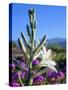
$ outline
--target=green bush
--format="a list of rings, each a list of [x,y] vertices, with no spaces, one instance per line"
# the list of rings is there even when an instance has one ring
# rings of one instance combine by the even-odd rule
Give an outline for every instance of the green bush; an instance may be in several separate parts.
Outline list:
[[[52,44],[48,45],[48,47],[49,48],[57,52],[65,52],[66,51],[65,48],[62,47],[58,44]]]

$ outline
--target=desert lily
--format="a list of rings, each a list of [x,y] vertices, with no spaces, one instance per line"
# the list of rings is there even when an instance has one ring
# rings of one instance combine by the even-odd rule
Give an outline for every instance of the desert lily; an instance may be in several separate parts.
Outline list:
[[[41,51],[40,49],[40,51],[34,58],[34,60],[38,57],[42,58],[41,59],[41,61],[39,65],[40,67],[44,66],[48,67],[57,72],[56,67],[55,69],[56,64],[54,60],[52,60],[55,56],[52,50],[51,49],[47,50],[46,51],[46,47],[44,45]],[[40,43],[39,39],[38,41],[38,45]]]
[[[46,51],[46,49],[43,45],[43,49],[41,55],[41,61],[40,65],[41,67],[44,66],[48,67],[57,72],[56,67],[55,69],[56,64],[54,60],[52,60],[53,56],[52,50],[50,49]]]
[[[29,66],[29,74],[27,80],[27,85],[32,85],[33,81],[33,78],[37,77],[37,76],[42,74],[46,72],[46,70],[45,69],[39,72],[35,75],[32,75],[31,73],[33,69],[34,71],[34,68],[32,66],[32,61],[38,57],[42,58],[41,59],[41,62],[40,63],[36,69],[40,67],[41,67],[45,66],[50,68],[56,71],[55,67],[56,63],[55,62],[51,60],[51,55],[50,57],[51,53],[52,55],[51,50],[46,51],[45,49],[47,49],[43,46],[46,44],[46,35],[42,38],[41,42],[37,45],[36,46],[35,48],[35,42],[34,44],[35,39],[35,35],[37,23],[36,24],[37,20],[36,22],[36,16],[34,8],[30,10],[28,10],[29,15],[29,19],[30,25],[26,25],[27,35],[28,33],[29,40],[27,40],[25,36],[21,31],[22,40],[20,38],[18,39],[19,45],[21,49],[23,54],[24,54],[24,56],[28,62]],[[20,82],[21,80],[20,76],[19,74]],[[23,40],[23,42],[21,41]]]

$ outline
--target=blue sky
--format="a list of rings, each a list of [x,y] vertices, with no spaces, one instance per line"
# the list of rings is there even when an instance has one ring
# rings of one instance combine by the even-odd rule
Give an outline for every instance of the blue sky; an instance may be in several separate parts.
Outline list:
[[[35,8],[37,19],[37,27],[36,38],[37,38],[41,39],[45,34],[47,37],[47,39],[55,38],[59,37],[57,38],[66,38],[66,7],[62,6],[57,6],[43,5],[37,5],[23,4],[13,4],[12,7],[12,40],[16,40],[21,36],[21,32],[23,32],[26,36],[27,38],[26,28],[26,24],[29,24],[28,9]]]

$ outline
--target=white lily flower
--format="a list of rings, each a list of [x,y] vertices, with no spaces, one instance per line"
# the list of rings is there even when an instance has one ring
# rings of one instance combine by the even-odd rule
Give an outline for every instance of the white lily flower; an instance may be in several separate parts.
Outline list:
[[[56,67],[55,69],[56,64],[52,59],[53,54],[52,56],[52,50],[50,49],[49,48],[48,52],[44,46],[42,52],[42,58],[41,56],[42,62],[41,60],[40,66],[45,66],[50,68],[57,72]]]
[[[52,50],[50,49],[49,48],[48,52],[44,46],[42,51],[43,57],[41,57],[46,59],[44,60],[52,59]]]
[[[34,57],[35,60],[38,56],[39,57],[42,59],[39,66],[41,66],[39,67],[45,66],[52,69],[53,70],[57,72],[56,67],[55,69],[56,63],[51,59],[53,58],[53,54],[51,49],[47,50],[46,49],[43,45],[43,49]]]
[[[50,65],[44,65],[47,67],[53,70],[57,73],[57,70],[54,66]]]
[[[41,60],[41,64],[46,65],[44,64],[52,66],[56,66],[56,63],[52,60],[47,60],[42,62]]]
[[[46,60],[44,61],[45,60],[41,61],[40,66],[42,66],[40,67],[45,66],[52,69],[53,70],[57,72],[56,67],[55,69],[56,63],[52,60]]]

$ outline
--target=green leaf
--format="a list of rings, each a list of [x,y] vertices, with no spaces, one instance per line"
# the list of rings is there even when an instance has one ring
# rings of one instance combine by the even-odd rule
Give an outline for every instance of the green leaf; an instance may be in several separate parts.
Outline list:
[[[37,24],[37,20],[35,20],[34,23],[34,29],[36,29]]]
[[[42,40],[35,50],[34,51],[33,55],[34,53],[34,56],[38,54],[41,49],[46,42],[46,36],[44,36]]]
[[[29,14],[33,14],[34,10],[34,8],[33,8],[29,10],[28,11]]]
[[[18,71],[18,77],[21,85],[24,86],[24,85],[21,78],[20,71]]]
[[[30,38],[31,35],[30,30],[28,25],[26,25],[26,27],[27,33]]]
[[[27,71],[26,67],[23,67],[23,69],[20,65],[20,64],[16,58],[14,61],[13,59],[13,62],[16,66],[17,68],[15,69]]]
[[[34,78],[47,72],[49,70],[44,69],[40,71],[36,74],[31,76],[31,78]]]
[[[37,74],[31,76],[31,78],[34,78],[47,72],[49,72],[47,71],[49,70],[44,68],[41,72],[40,70]],[[57,72],[56,68],[55,67],[46,65],[46,67],[50,68],[56,72]],[[39,65],[40,66],[37,65],[34,69],[40,68],[41,66]],[[42,67],[43,67],[44,66],[42,66]]]
[[[29,16],[30,24],[31,29],[35,29],[36,27],[36,17],[35,13],[34,8],[28,11],[29,12]]]
[[[30,24],[33,20],[33,15],[32,17],[33,11],[32,10],[28,10],[29,16]]]
[[[18,42],[21,49],[24,55],[27,60],[29,59],[29,54],[28,54],[26,49],[23,43],[20,38],[18,38]]]
[[[55,67],[55,66],[45,64],[41,64],[43,65],[40,65],[40,67],[47,67],[55,71],[56,73],[57,71]]]
[[[37,47],[40,43],[40,41],[41,40],[37,39],[36,44],[36,49]]]
[[[30,49],[30,45],[29,45],[25,36],[21,31],[21,35],[26,46]]]

